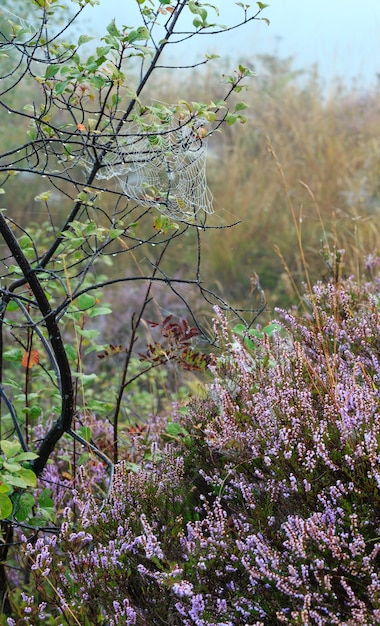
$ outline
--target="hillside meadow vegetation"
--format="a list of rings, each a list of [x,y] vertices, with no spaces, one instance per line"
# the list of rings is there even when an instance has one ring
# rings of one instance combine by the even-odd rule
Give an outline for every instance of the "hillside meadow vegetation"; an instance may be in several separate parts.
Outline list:
[[[358,278],[364,266],[364,256],[378,248],[379,152],[380,97],[378,88],[348,87],[342,78],[328,86],[316,67],[299,71],[293,58],[278,58],[270,55],[256,56],[253,50],[252,59],[240,59],[254,68],[256,75],[251,79],[243,97],[248,106],[247,125],[225,129],[213,138],[207,161],[207,176],[214,198],[215,215],[211,216],[211,223],[217,226],[238,225],[223,230],[223,248],[218,244],[219,230],[207,232],[203,246],[205,270],[225,296],[242,305],[249,299],[250,277],[254,271],[258,273],[271,310],[276,305],[291,305],[296,297],[293,280],[299,288],[305,277],[305,266],[299,251],[300,235],[306,252],[307,270],[315,281],[324,270],[322,250],[325,244],[344,248],[347,252],[345,261],[348,273],[353,272]],[[180,93],[189,100],[211,98],[209,84],[223,92],[219,72],[210,65],[204,70],[194,69],[191,77],[183,78],[183,72],[149,84],[149,93],[158,100],[171,101]],[[16,216],[26,214],[38,222],[40,209],[15,181],[14,188],[17,199],[11,196]],[[182,239],[174,261],[180,267],[192,263],[190,246]],[[61,197],[51,203],[53,212],[63,212]],[[36,192],[44,186],[39,181],[33,182]]]
[[[216,214],[214,220],[225,225],[240,222],[239,226],[223,231],[223,249],[217,243],[219,232],[208,233],[204,251],[208,273],[217,281],[219,287],[242,304],[249,298],[249,278],[253,272],[258,272],[271,309],[275,306],[292,305],[297,298],[293,281],[298,289],[308,272],[313,281],[320,278],[324,270],[323,250],[325,245],[346,249],[346,271],[359,277],[364,268],[364,256],[378,250],[380,93],[376,87],[348,86],[342,77],[329,86],[315,67],[298,70],[294,58],[280,58],[270,55],[257,56],[252,52],[251,64],[256,73],[243,97],[248,104],[247,123],[217,136],[209,151],[208,176],[213,193]],[[185,84],[181,90],[192,98],[198,97],[204,85],[212,84],[213,73],[209,69]],[[300,250],[300,239],[305,255],[303,260]]]
[[[380,90],[326,83],[316,67],[299,72],[293,59],[267,55],[228,61],[213,58],[186,74],[181,68],[160,69],[158,61],[183,11],[191,11],[195,35],[220,17],[208,3],[187,1],[139,2],[142,23],[131,30],[111,21],[100,44],[89,57],[79,51],[88,36],[65,41],[67,16],[56,2],[34,0],[26,11],[21,2],[0,13],[2,62],[0,122],[7,130],[0,157],[1,190],[4,207],[1,211],[0,512],[2,538],[0,557],[0,626],[164,626],[251,626],[312,625],[375,626],[380,623],[380,298],[379,185]],[[257,1],[251,15],[242,11],[242,24],[269,14],[269,8]],[[91,9],[91,0],[70,3],[80,13]],[[158,39],[159,23],[165,18],[166,39]]]

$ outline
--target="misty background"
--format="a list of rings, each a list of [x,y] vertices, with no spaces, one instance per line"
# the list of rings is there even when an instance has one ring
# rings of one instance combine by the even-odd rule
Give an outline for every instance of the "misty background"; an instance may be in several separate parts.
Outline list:
[[[349,86],[369,88],[377,84],[380,67],[380,0],[306,0],[271,0],[260,16],[270,19],[269,28],[263,21],[253,21],[241,28],[215,36],[202,35],[175,48],[175,61],[194,62],[203,58],[205,53],[216,53],[235,62],[243,55],[245,59],[251,58],[253,65],[257,54],[272,54],[282,57],[294,56],[294,68],[307,69],[316,64],[326,87],[338,76]],[[84,12],[82,20],[90,35],[101,37],[107,25],[114,17],[118,25],[138,26],[140,22],[137,5],[127,0],[101,0],[99,5]],[[209,8],[209,20],[223,25],[238,22],[243,10],[230,0],[224,0],[218,3],[220,11],[219,17]],[[189,11],[189,20],[182,28],[191,29],[192,16]],[[255,9],[257,3],[251,3],[251,14]]]

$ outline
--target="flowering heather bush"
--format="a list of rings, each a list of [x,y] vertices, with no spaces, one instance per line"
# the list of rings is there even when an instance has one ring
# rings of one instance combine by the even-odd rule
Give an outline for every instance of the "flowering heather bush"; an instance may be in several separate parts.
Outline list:
[[[38,624],[41,610],[57,619],[54,623],[81,624],[140,625],[226,626],[292,624],[341,625],[380,624],[380,394],[380,276],[374,275],[369,283],[335,279],[317,285],[305,298],[306,314],[280,313],[282,329],[276,336],[259,338],[253,351],[229,333],[225,318],[217,311],[216,325],[222,352],[212,363],[213,380],[204,397],[191,400],[185,411],[176,409],[163,434],[153,445],[150,459],[133,473],[124,462],[119,464],[110,500],[100,509],[88,493],[78,493],[79,520],[73,520],[68,509],[59,539],[39,539],[26,549],[41,597],[29,600],[22,624]]]

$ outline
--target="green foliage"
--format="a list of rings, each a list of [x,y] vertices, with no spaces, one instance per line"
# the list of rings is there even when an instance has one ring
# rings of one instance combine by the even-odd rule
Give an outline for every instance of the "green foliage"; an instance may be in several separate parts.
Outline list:
[[[243,341],[245,346],[251,349],[255,349],[256,345],[254,339],[262,339],[266,336],[268,337],[272,337],[274,333],[278,333],[281,329],[280,325],[276,323],[272,323],[265,326],[261,329],[253,328],[247,329],[244,324],[238,324],[233,327],[232,331],[238,336],[243,337]]]
[[[32,487],[36,487],[36,475],[28,466],[28,462],[38,457],[35,453],[23,451],[19,440],[4,440],[3,438],[0,442],[2,456],[0,456],[0,520],[13,518],[20,523],[33,516],[33,508],[35,504],[35,498],[26,490]]]

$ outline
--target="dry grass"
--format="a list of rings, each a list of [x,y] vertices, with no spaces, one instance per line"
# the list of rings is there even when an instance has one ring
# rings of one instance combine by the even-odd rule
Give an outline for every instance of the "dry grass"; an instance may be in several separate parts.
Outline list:
[[[220,148],[218,167],[210,160],[210,178],[215,197],[216,217],[225,221],[241,220],[241,225],[224,233],[224,252],[216,243],[217,233],[207,239],[207,269],[217,277],[229,294],[242,302],[249,292],[249,276],[254,271],[258,272],[270,304],[288,304],[295,299],[284,269],[283,258],[296,281],[304,280],[305,275],[294,220],[296,214],[311,278],[320,277],[323,270],[321,255],[322,242],[345,249],[346,272],[360,274],[364,256],[374,251],[379,245],[377,223],[380,198],[379,179],[379,151],[380,93],[363,94],[345,91],[339,86],[325,96],[315,75],[302,85],[293,80],[284,84],[284,77],[276,72],[277,61],[271,59],[272,73],[266,80],[256,78],[246,98],[250,105],[251,116],[246,126],[236,129]]]
[[[302,262],[292,211],[296,214],[309,274],[313,280],[322,276],[324,267],[320,252],[324,244],[345,249],[345,271],[360,276],[364,257],[379,248],[379,230],[377,225],[380,202],[379,169],[380,125],[380,92],[361,93],[336,84],[328,91],[323,90],[317,72],[297,78],[290,60],[264,57],[257,71],[257,77],[251,80],[248,91],[238,96],[250,105],[247,125],[229,129],[211,139],[208,176],[215,199],[216,214],[211,220],[216,226],[241,221],[240,225],[230,230],[209,232],[205,238],[205,271],[234,303],[246,305],[249,298],[249,277],[254,271],[259,274],[270,306],[287,305],[297,300],[284,267],[284,261],[298,285],[305,277],[305,268]],[[217,77],[210,72],[207,78],[198,78],[180,88],[171,81],[162,99],[177,99],[175,94],[187,92],[187,98],[205,100],[207,95],[201,91],[204,85],[217,85]]]

